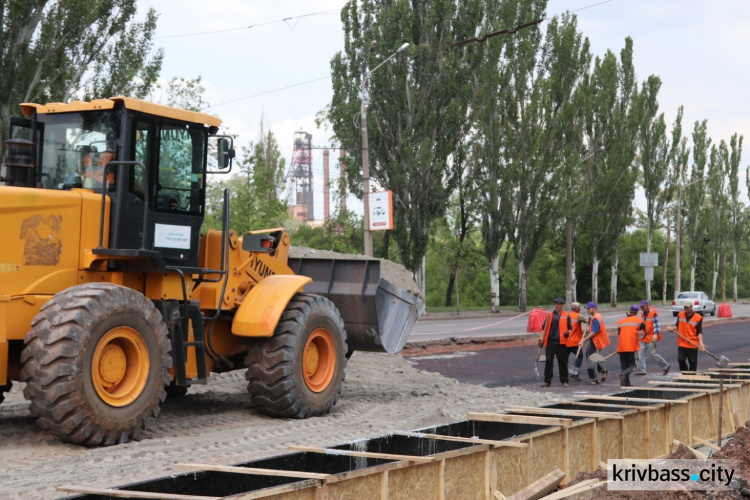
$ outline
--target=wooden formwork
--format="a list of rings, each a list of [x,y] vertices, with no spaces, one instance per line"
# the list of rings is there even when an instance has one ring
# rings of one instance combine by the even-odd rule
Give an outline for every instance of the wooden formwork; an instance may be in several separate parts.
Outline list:
[[[719,389],[709,380],[680,380],[653,387],[629,388],[613,395],[558,402],[540,407],[510,406],[501,414],[471,413],[465,421],[406,432],[401,432],[326,448],[293,447],[296,452],[225,467],[199,464],[178,464],[195,471],[105,490],[70,488],[62,491],[86,493],[69,499],[106,500],[118,498],[148,498],[170,500],[341,500],[353,498],[365,500],[409,500],[427,498],[441,500],[494,500],[496,492],[509,496],[556,471],[565,475],[562,481],[567,482],[581,472],[594,470],[609,459],[627,458],[642,459],[665,457],[675,440],[690,445],[709,441],[716,435]],[[736,418],[748,416],[746,384],[733,382],[725,384],[722,392],[726,435],[735,428]]]

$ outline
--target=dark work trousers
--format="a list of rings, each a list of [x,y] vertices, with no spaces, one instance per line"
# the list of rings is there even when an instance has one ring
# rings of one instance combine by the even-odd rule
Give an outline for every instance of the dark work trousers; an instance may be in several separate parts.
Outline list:
[[[588,367],[588,371],[589,379],[593,381],[598,381],[598,373],[606,373],[607,371],[602,362],[594,362],[589,360],[587,365]],[[586,356],[589,357],[594,353],[597,353],[598,351],[593,341],[590,341],[587,348]]]
[[[548,342],[545,351],[546,360],[545,363],[544,379],[546,383],[551,383],[553,376],[553,358],[557,356],[557,361],[560,379],[562,383],[569,383],[568,362],[568,347],[559,343]]]
[[[623,377],[625,386],[631,386],[630,379],[630,375],[634,369],[636,360],[635,356],[635,352],[621,352],[619,353],[621,369],[621,374]]]
[[[582,347],[577,357],[574,361],[574,374],[577,375],[579,374],[579,371],[582,364],[583,358],[585,354],[584,349],[583,351]],[[577,345],[574,347],[568,347],[569,355],[575,356],[579,349]]]
[[[681,371],[697,371],[698,348],[692,348],[682,347],[678,346],[678,360],[679,366]]]

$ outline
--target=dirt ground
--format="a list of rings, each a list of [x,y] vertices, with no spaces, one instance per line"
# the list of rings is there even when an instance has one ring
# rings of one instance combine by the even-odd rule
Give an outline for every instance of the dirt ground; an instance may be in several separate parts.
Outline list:
[[[747,486],[750,479],[750,432],[747,427],[750,422],[746,422],[746,427],[739,427],[734,435],[724,444],[721,450],[711,453],[708,459],[731,459],[739,461],[739,469],[733,481],[739,488],[726,491],[607,491],[605,486],[573,497],[576,498],[589,498],[601,500],[737,500],[750,498],[750,491]],[[607,480],[607,472],[602,470],[591,473],[579,473],[563,490],[588,479]],[[684,460],[689,459],[696,459],[695,454],[684,445],[680,445],[668,458]]]
[[[207,386],[192,386],[187,396],[167,400],[160,415],[141,441],[104,448],[89,448],[63,443],[37,428],[17,383],[0,407],[0,497],[9,500],[27,500],[61,498],[66,494],[54,491],[56,486],[66,485],[108,487],[183,472],[169,467],[173,463],[188,461],[213,464],[232,464],[286,452],[289,445],[329,446],[353,440],[373,437],[397,430],[409,430],[463,420],[469,411],[497,412],[512,404],[541,405],[552,395],[505,387],[489,388],[479,385],[463,384],[435,373],[417,370],[403,356],[357,352],[351,357],[340,400],[328,416],[301,420],[275,419],[261,415],[250,407],[243,370],[211,377]]]

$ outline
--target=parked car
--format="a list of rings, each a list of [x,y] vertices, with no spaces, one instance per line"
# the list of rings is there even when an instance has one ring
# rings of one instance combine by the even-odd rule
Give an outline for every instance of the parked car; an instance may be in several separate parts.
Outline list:
[[[690,292],[681,292],[676,299],[672,301],[671,309],[674,317],[677,316],[684,308],[684,303],[685,299],[690,299],[693,303],[693,310],[700,313],[705,317],[707,313],[712,316],[716,316],[717,307],[714,301],[710,299],[706,293],[699,291],[692,291]]]

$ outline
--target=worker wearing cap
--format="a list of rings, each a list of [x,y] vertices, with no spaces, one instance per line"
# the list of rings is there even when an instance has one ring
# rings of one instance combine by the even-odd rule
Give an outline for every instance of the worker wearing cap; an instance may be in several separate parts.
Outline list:
[[[553,378],[554,358],[557,358],[558,367],[560,379],[563,387],[568,387],[569,378],[568,369],[568,355],[567,340],[572,329],[571,319],[568,313],[563,309],[564,299],[560,298],[556,298],[554,302],[554,310],[548,314],[543,326],[543,334],[539,341],[539,347],[545,347],[545,363],[544,380],[541,387],[549,387]]]
[[[591,361],[590,356],[598,352],[610,344],[605,324],[601,315],[598,311],[596,302],[589,302],[586,307],[590,317],[589,321],[590,327],[589,333],[582,338],[581,344],[590,339],[592,340],[587,349],[586,355],[589,357],[588,368],[589,380],[587,384],[592,385],[596,385],[600,383],[598,376],[601,372],[601,384],[606,380],[608,372],[603,363],[599,362]]]
[[[578,301],[571,304],[571,312],[569,313],[572,325],[571,332],[567,342],[569,355],[578,353],[575,359],[575,363],[574,367],[570,372],[570,378],[580,381],[581,379],[579,373],[584,355],[581,349],[579,353],[579,345],[583,336],[583,332],[581,324],[585,322],[585,318],[580,316],[580,309],[581,305]]]
[[[617,351],[619,355],[621,368],[620,385],[627,387],[631,386],[630,379],[630,375],[635,367],[636,361],[635,353],[640,350],[639,337],[641,332],[646,332],[646,327],[642,319],[637,316],[639,306],[634,304],[630,306],[624,318],[618,320],[618,340]]]
[[[642,312],[641,317],[646,326],[647,332],[640,341],[640,349],[636,356],[636,360],[637,370],[635,375],[647,375],[646,366],[646,351],[663,371],[663,375],[667,375],[670,369],[670,365],[657,351],[657,342],[662,340],[662,336],[657,311],[650,308],[650,302],[644,299],[640,303],[640,308]]]
[[[699,314],[693,311],[693,303],[691,299],[686,299],[683,304],[684,310],[678,314],[677,325],[666,328],[670,331],[678,333],[678,361],[681,371],[697,371],[697,355],[699,349],[702,352],[707,352],[703,340],[702,323],[703,317]]]

